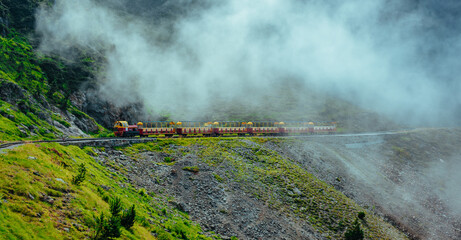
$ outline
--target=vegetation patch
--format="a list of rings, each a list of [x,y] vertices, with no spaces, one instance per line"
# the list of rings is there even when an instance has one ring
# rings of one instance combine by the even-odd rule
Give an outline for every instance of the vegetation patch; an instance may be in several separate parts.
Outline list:
[[[183,170],[195,173],[198,173],[199,172],[199,168],[196,166],[185,166],[187,167],[183,167]]]
[[[7,141],[27,139],[52,139],[61,132],[47,122],[37,117],[34,113],[27,111],[25,113],[20,111],[10,104],[0,100],[0,140]]]
[[[131,184],[127,183],[124,176],[109,171],[98,163],[87,153],[91,153],[87,147],[83,150],[75,146],[62,146],[51,142],[41,144],[28,144],[17,147],[0,155],[0,210],[0,221],[8,224],[0,224],[0,235],[7,239],[77,239],[114,237],[118,235],[124,239],[153,239],[152,234],[158,238],[162,236],[166,237],[188,239],[212,239],[202,234],[201,227],[190,221],[188,215],[173,208],[166,207],[168,199],[161,196],[151,197],[147,194],[140,194]],[[85,172],[83,184],[70,184]]]

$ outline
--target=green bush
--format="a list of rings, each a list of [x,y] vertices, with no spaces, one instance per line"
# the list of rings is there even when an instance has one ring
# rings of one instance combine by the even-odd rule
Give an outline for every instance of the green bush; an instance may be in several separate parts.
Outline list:
[[[215,179],[220,182],[222,183],[224,180],[220,175],[216,174],[214,174]]]
[[[123,211],[123,213],[121,217],[121,224],[124,228],[128,230],[129,229],[134,225],[136,214],[134,203],[131,207]]]
[[[358,217],[359,219],[364,220],[365,216],[365,213],[363,212],[358,212]]]
[[[364,235],[363,230],[360,229],[360,225],[358,221],[358,219],[356,219],[353,224],[352,228],[347,231],[346,231],[345,235],[345,239],[348,240],[360,240],[364,239]]]
[[[171,163],[173,161],[171,157],[165,157],[164,160],[166,163]]]
[[[157,238],[159,240],[171,240],[175,239],[171,234],[165,231],[160,231],[162,232],[158,233]]]
[[[147,196],[148,195],[146,189],[142,188],[138,190],[138,194],[139,194],[144,197],[145,196]]]
[[[83,163],[79,165],[78,174],[75,176],[73,176],[72,181],[73,184],[78,186],[79,185],[85,180],[86,175],[86,171],[87,171],[85,166]]]

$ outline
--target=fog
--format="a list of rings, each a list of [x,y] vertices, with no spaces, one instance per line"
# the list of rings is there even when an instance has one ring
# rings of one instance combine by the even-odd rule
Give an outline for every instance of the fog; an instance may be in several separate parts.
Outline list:
[[[313,91],[352,102],[365,109],[377,112],[397,121],[422,125],[450,125],[459,124],[461,97],[458,93],[461,88],[459,79],[461,68],[460,56],[461,50],[459,3],[455,1],[411,1],[389,0],[363,1],[354,0],[336,1],[297,0],[199,1],[144,1],[86,0],[72,1],[56,0],[52,7],[42,7],[37,13],[37,31],[41,36],[40,51],[69,57],[75,48],[99,52],[106,57],[107,63],[98,76],[98,86],[101,96],[120,105],[128,105],[140,100],[153,112],[170,112],[181,116],[194,118],[201,109],[206,109],[218,99],[224,102],[237,100],[255,106],[264,103],[264,96],[277,95],[274,89],[288,81],[300,81],[306,90],[296,92],[301,99]]]
[[[461,162],[460,147],[461,137],[459,130],[447,129],[438,129],[428,130],[414,130],[410,133],[386,134],[374,134],[358,136],[312,136],[307,141],[287,142],[280,152],[289,156],[315,176],[333,186],[352,199],[370,212],[375,212],[409,234],[411,239],[461,239],[460,225],[461,219],[461,193],[459,189]]]

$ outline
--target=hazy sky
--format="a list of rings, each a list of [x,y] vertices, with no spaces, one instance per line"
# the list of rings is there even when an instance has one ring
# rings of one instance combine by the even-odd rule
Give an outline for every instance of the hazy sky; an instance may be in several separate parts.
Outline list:
[[[376,111],[396,120],[426,124],[451,124],[461,117],[461,85],[459,78],[461,71],[460,5],[459,1],[412,1],[390,0],[361,1],[355,0],[332,1],[306,0],[253,0],[199,1],[200,5],[192,1],[138,1],[100,1],[84,0],[74,1],[56,0],[56,4],[50,9],[41,9],[37,14],[37,31],[43,35],[41,51],[67,54],[72,47],[87,48],[104,53],[108,61],[104,71],[99,74],[100,93],[109,100],[125,104],[140,100],[153,109],[172,111],[186,111],[197,108],[206,108],[216,95],[229,100],[243,98],[254,99],[263,94],[270,94],[276,82],[294,79],[304,82],[309,88],[348,100],[362,107]]]

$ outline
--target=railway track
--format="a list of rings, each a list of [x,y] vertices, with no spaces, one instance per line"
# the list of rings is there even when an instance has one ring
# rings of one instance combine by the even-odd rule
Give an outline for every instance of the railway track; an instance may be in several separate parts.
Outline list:
[[[132,138],[114,137],[109,138],[92,138],[70,139],[43,140],[17,141],[13,142],[9,142],[0,144],[0,149],[6,149],[25,144],[36,143],[56,143],[68,145],[78,145],[93,144],[99,142],[109,142],[113,141],[130,142],[144,142],[153,141],[157,139],[157,137],[153,138],[140,138],[136,137]],[[320,134],[316,135],[299,135],[277,136],[244,136],[246,137],[253,137],[276,138],[315,138],[338,137],[349,137],[372,136],[400,134],[407,133],[411,131],[416,131],[413,129],[411,130],[402,130],[388,131],[378,132],[360,133],[338,134],[332,134],[324,135]],[[228,136],[220,136],[225,138],[240,137],[244,137],[240,136],[226,135]],[[197,136],[188,136],[184,138],[197,138]],[[172,137],[175,138],[182,138],[177,136]]]
[[[153,140],[157,138],[126,138],[116,137],[112,137],[110,138],[91,138],[71,139],[67,139],[45,140],[34,140],[9,142],[0,144],[0,149],[12,148],[12,147],[21,145],[25,144],[38,143],[56,143],[68,145],[78,145],[88,143],[102,142],[119,141],[133,141],[140,140],[138,141],[145,140]]]

